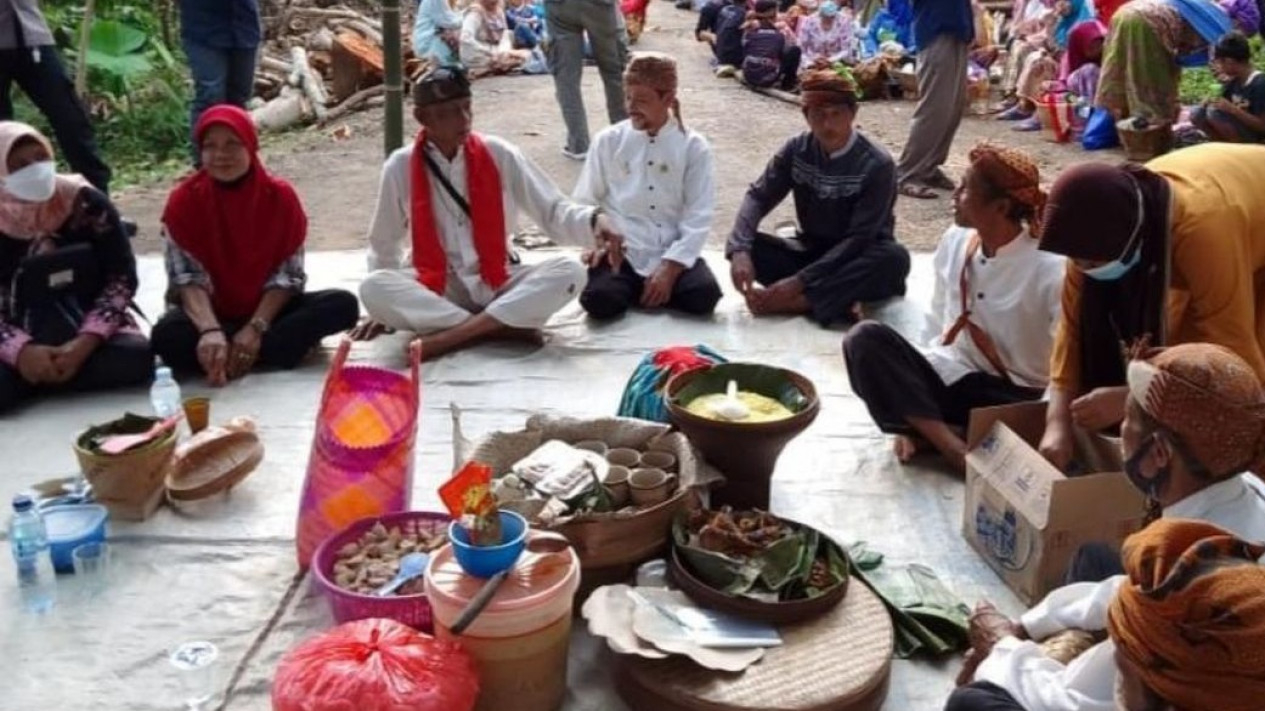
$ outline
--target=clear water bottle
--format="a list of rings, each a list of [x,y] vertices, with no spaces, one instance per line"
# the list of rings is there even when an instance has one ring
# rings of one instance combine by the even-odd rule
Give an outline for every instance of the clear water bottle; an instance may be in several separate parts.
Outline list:
[[[157,417],[165,419],[173,416],[180,412],[182,405],[182,400],[180,386],[173,377],[171,369],[162,364],[161,360],[157,358],[154,380],[150,390],[150,400],[154,411]]]
[[[13,514],[9,524],[8,533],[12,554],[18,575],[20,594],[24,607],[31,612],[42,613],[51,609],[55,601],[55,575],[50,554],[47,533],[44,522],[32,499],[25,495],[16,495],[12,501]]]

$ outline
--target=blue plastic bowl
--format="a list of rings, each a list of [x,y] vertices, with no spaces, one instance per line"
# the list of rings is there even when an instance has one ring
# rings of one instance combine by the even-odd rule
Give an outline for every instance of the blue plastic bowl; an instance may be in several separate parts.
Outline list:
[[[503,510],[499,512],[502,536],[502,544],[494,546],[475,546],[470,543],[466,530],[455,520],[450,524],[448,536],[456,559],[466,573],[479,578],[489,578],[512,567],[524,549],[528,527],[526,520],[520,514]]]
[[[72,553],[78,546],[92,542],[104,542],[106,538],[106,524],[109,517],[108,510],[103,506],[95,504],[76,504],[49,507],[41,512],[47,531],[52,561],[55,569],[59,573],[73,573],[74,569]]]

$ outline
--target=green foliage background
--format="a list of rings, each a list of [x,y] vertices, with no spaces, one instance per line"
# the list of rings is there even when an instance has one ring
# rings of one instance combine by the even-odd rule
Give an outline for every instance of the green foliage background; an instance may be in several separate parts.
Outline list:
[[[186,62],[179,44],[179,25],[174,0],[97,0],[88,48],[88,85],[86,101],[94,123],[97,140],[107,163],[115,170],[115,187],[153,180],[181,170],[189,164],[188,111],[191,88]],[[73,76],[78,59],[83,0],[45,0],[41,5],[67,70]],[[32,124],[51,135],[51,129],[42,115],[16,87],[14,93],[17,118]]]
[[[1180,93],[1182,104],[1195,104],[1220,95],[1221,85],[1216,79],[1208,67],[1183,70],[1180,87]],[[1253,64],[1259,70],[1265,71],[1265,47],[1259,35],[1250,39],[1253,55]]]

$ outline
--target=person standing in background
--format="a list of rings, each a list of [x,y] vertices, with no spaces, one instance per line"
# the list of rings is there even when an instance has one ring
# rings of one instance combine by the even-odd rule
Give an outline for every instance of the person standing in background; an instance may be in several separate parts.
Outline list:
[[[603,83],[609,121],[612,125],[627,118],[623,93],[623,72],[628,56],[628,37],[619,5],[612,0],[545,0],[545,23],[551,35],[546,57],[554,80],[557,99],[567,130],[567,139],[562,153],[571,160],[584,161],[589,148],[590,138],[581,87],[586,33]]]
[[[974,20],[970,0],[913,0],[913,31],[918,50],[917,73],[919,98],[910,123],[910,134],[897,165],[900,195],[922,199],[938,197],[933,189],[951,191],[957,187],[955,181],[943,172],[942,166],[946,160],[968,100],[967,85],[968,52],[974,37]]]
[[[203,111],[214,105],[226,103],[244,108],[252,95],[258,50],[262,40],[262,33],[258,0],[180,0],[181,38],[194,83],[194,96],[190,113],[190,128],[195,127]],[[200,155],[194,140],[193,157],[195,166],[200,167]]]
[[[107,195],[112,172],[99,155],[89,114],[80,100],[56,50],[53,37],[36,0],[0,0],[0,121],[14,120],[14,109],[10,94],[12,84],[16,83],[48,120],[67,163],[74,173],[80,174],[95,187]]]

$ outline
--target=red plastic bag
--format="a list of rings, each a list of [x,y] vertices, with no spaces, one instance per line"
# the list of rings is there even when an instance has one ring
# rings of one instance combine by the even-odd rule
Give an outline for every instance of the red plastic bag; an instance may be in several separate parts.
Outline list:
[[[272,711],[472,711],[479,693],[477,670],[472,659],[459,644],[435,639],[398,622],[386,619],[365,619],[344,624],[306,641],[288,652],[281,660],[272,687]]]

